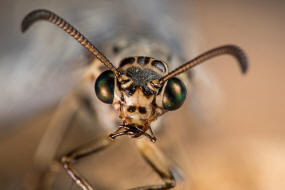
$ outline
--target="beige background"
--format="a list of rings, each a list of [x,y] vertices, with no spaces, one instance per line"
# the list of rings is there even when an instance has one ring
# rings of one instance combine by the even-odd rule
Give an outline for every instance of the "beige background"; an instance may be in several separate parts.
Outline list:
[[[285,131],[284,127],[285,123],[284,113],[285,105],[284,97],[285,93],[284,50],[285,39],[284,35],[285,27],[285,3],[281,1],[224,1],[220,0],[215,2],[199,1],[183,2],[194,11],[188,14],[194,21],[198,32],[194,36],[195,41],[199,42],[197,52],[202,52],[219,45],[230,43],[239,45],[247,52],[250,63],[249,71],[246,76],[242,76],[231,58],[226,57],[218,58],[203,66],[218,83],[221,94],[222,103],[216,103],[220,106],[213,118],[204,122],[196,118],[192,110],[188,110],[186,105],[181,110],[168,114],[162,132],[158,134],[159,141],[157,143],[166,153],[173,160],[180,166],[185,176],[184,182],[178,183],[177,189],[208,190],[216,189],[223,190],[237,190],[241,189],[258,190],[273,190],[284,189],[285,163]],[[78,167],[90,181],[100,189],[120,189],[134,186],[138,184],[147,184],[160,182],[159,178],[146,165],[135,151],[134,146],[124,137],[121,144],[119,143],[107,151],[83,160]],[[18,127],[11,131],[2,133],[0,141],[0,183],[1,189],[17,189],[22,180],[23,174],[31,168],[33,153],[53,110],[52,108],[31,118],[25,118],[24,122],[17,124]],[[77,189],[66,176],[64,172],[60,172],[56,179],[58,187],[68,189]],[[185,34],[192,29],[190,25],[185,25]],[[201,95],[204,99],[211,98],[211,93]],[[78,137],[70,135],[68,142]],[[191,104],[191,100],[187,100]]]

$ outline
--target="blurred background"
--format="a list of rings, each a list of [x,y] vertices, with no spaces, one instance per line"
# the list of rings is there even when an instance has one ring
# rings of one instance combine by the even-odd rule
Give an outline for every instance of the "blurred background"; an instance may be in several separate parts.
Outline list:
[[[61,97],[70,91],[78,83],[78,78],[88,62],[87,54],[76,42],[55,27],[47,23],[37,24],[23,36],[20,31],[20,23],[24,16],[32,10],[39,8],[49,9],[66,19],[99,45],[106,43],[118,31],[134,32],[132,28],[139,28],[138,23],[147,23],[152,31],[167,41],[175,51],[179,51],[185,60],[189,60],[203,52],[220,45],[237,44],[247,52],[250,64],[248,73],[243,76],[232,58],[227,56],[217,58],[193,69],[193,84],[185,104],[180,110],[166,114],[162,130],[157,133],[158,140],[157,144],[173,162],[180,166],[185,179],[178,182],[176,189],[209,190],[215,189],[224,190],[232,189],[267,190],[284,189],[285,163],[285,126],[284,109],[285,81],[284,49],[285,39],[283,34],[285,30],[285,1],[280,0],[270,1],[227,1],[223,0],[213,1],[136,1],[32,1],[4,0],[1,4],[0,21],[1,25],[0,78],[0,189],[23,189],[26,174],[33,169],[33,156],[43,134]],[[141,185],[160,183],[160,179],[143,161],[128,138],[122,137],[119,143],[102,153],[82,160],[75,166],[97,189],[124,189]],[[101,131],[93,129],[95,123],[83,123],[79,117],[64,141],[61,151],[69,150],[87,139],[97,136]],[[62,169],[56,176],[54,189],[78,189]],[[81,125],[89,125],[93,127],[83,127]]]

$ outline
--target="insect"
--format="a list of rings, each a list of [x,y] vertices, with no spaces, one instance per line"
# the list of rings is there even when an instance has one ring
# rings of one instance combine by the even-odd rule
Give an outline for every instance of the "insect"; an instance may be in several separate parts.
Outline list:
[[[40,20],[44,20],[53,23],[71,36],[76,40],[91,53],[96,57],[83,77],[84,84],[93,84],[96,96],[88,97],[87,105],[91,110],[99,101],[111,105],[107,109],[113,113],[116,113],[117,118],[110,118],[111,125],[116,125],[115,121],[119,122],[119,126],[111,133],[106,137],[89,142],[63,156],[60,161],[66,171],[72,180],[82,189],[90,190],[94,189],[86,179],[79,174],[72,164],[81,158],[97,152],[106,148],[118,137],[125,135],[134,138],[138,149],[143,157],[152,168],[160,176],[164,183],[159,185],[152,185],[133,188],[143,190],[157,189],[157,190],[173,188],[176,183],[173,172],[167,160],[161,151],[154,144],[157,139],[153,131],[154,122],[157,126],[162,115],[169,111],[173,111],[179,109],[185,101],[187,93],[187,89],[185,81],[187,77],[181,77],[186,71],[203,62],[220,55],[229,54],[236,58],[240,66],[243,73],[245,73],[248,65],[245,53],[238,47],[234,45],[226,45],[212,49],[189,61],[169,72],[167,63],[154,57],[142,55],[135,55],[123,58],[120,62],[117,68],[83,35],[66,21],[49,10],[35,10],[30,13],[23,19],[22,26],[22,32],[25,32],[31,25]],[[42,147],[38,152],[40,162],[51,163],[55,150],[43,143]],[[72,101],[69,108],[71,112],[80,108],[81,103],[79,100],[86,86],[78,89],[76,93],[65,99],[69,102]],[[60,140],[54,140],[48,144],[52,147],[57,147]],[[53,139],[60,139],[65,130],[62,128],[61,133]],[[67,126],[65,122],[56,124]],[[45,142],[49,141],[49,137],[43,140]],[[107,69],[102,68],[103,64]],[[43,154],[47,156],[42,157]]]

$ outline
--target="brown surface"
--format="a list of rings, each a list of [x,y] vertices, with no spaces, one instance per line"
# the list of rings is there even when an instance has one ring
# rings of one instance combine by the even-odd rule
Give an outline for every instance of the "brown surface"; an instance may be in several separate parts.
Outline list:
[[[223,94],[224,104],[219,114],[206,125],[192,117],[186,109],[168,114],[163,131],[159,136],[158,144],[181,168],[185,174],[185,182],[179,184],[176,189],[208,190],[212,189],[227,190],[237,190],[241,189],[256,190],[275,190],[284,188],[285,165],[284,114],[285,103],[284,98],[285,93],[284,76],[284,48],[285,40],[284,35],[285,27],[284,22],[285,14],[284,10],[285,6],[282,1],[262,2],[256,1],[236,3],[225,1],[213,2],[192,2],[196,23],[200,29],[198,39],[201,43],[199,50],[203,51],[219,45],[227,43],[238,44],[245,49],[249,56],[250,68],[248,75],[242,77],[233,64],[228,62],[234,62],[231,58],[216,59],[213,64],[205,64],[219,81]],[[122,189],[122,187],[131,187],[137,184],[146,184],[159,182],[159,178],[147,167],[126,139],[106,152],[83,160],[78,166],[93,184],[97,185],[99,189]],[[0,165],[0,184],[6,189],[15,189],[22,179],[23,173],[30,168],[34,151],[50,114],[43,113],[42,115],[25,123],[23,127],[0,141],[1,160]],[[62,171],[60,177],[57,178],[57,183],[68,189],[77,189],[69,180]]]

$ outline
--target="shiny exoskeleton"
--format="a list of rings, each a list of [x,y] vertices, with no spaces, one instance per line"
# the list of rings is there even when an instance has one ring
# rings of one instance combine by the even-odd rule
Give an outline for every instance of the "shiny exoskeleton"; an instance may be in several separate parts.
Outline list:
[[[219,55],[228,54],[233,56],[237,59],[243,73],[247,71],[247,60],[245,54],[239,47],[232,45],[226,45],[213,49],[202,54],[194,59],[187,62],[169,73],[167,64],[163,61],[155,58],[142,55],[138,56],[127,57],[121,60],[118,69],[85,37],[67,22],[52,12],[47,10],[35,10],[27,15],[22,22],[22,32],[26,31],[33,23],[39,20],[46,20],[58,26],[70,35],[75,39],[97,58],[97,63],[104,64],[108,69],[98,76],[94,85],[96,95],[99,100],[107,104],[111,104],[116,112],[121,122],[120,125],[116,131],[99,140],[98,139],[73,151],[62,157],[61,162],[69,175],[81,188],[90,190],[94,188],[82,177],[77,172],[72,166],[73,162],[85,156],[103,149],[109,145],[117,137],[123,135],[127,135],[136,139],[136,145],[145,159],[150,165],[160,176],[164,183],[160,185],[153,185],[135,188],[134,189],[146,190],[155,189],[159,190],[171,188],[175,186],[175,180],[171,165],[159,150],[153,144],[156,140],[151,127],[152,122],[156,120],[166,112],[175,110],[181,107],[186,97],[187,93],[186,87],[182,80],[179,79],[178,75],[195,66],[209,59]]]
[[[119,82],[115,77],[111,71],[106,71],[99,76],[95,84],[95,89],[97,97],[102,101],[106,103],[113,104],[114,107],[118,112],[124,126],[133,126],[145,132],[149,129],[151,122],[161,115],[167,110],[174,110],[179,108],[184,102],[186,95],[186,88],[181,80],[177,78],[172,78],[163,88],[157,88],[152,85],[152,81],[160,78],[168,74],[168,69],[167,64],[159,60],[148,57],[136,56],[138,57],[129,57],[122,60],[118,69],[122,76],[124,76],[123,81]],[[135,136],[137,137],[141,135],[136,133]]]

